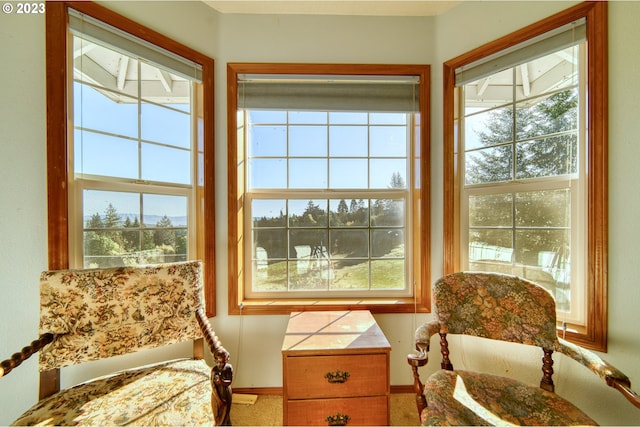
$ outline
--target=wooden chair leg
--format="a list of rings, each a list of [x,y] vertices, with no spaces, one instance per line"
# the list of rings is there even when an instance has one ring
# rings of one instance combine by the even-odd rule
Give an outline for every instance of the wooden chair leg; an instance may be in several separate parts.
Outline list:
[[[544,355],[542,359],[543,365],[542,369],[543,373],[543,376],[540,383],[540,387],[544,390],[548,391],[553,392],[555,387],[553,381],[552,376],[554,372],[553,367],[554,360],[553,362],[552,356],[553,350],[543,349]]]
[[[427,407],[426,400],[424,393],[424,384],[420,380],[418,370],[418,366],[412,364],[412,369],[414,380],[414,385],[413,383],[414,391],[416,394],[416,406],[418,411],[418,415],[421,416],[423,410]]]
[[[449,355],[448,342],[446,338],[446,333],[440,333],[440,344],[442,357],[441,368],[447,370],[453,370],[453,366],[449,359]]]

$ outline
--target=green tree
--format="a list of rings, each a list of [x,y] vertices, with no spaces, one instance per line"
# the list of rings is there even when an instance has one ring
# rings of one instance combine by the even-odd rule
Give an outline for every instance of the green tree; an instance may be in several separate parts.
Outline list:
[[[467,167],[466,172],[467,184],[477,184],[491,182],[507,181],[513,179],[513,163],[515,150],[516,172],[515,178],[522,179],[537,177],[562,175],[575,172],[577,165],[577,129],[578,95],[576,90],[571,89],[555,93],[530,107],[517,108],[514,121],[514,110],[510,108],[495,109],[491,114],[485,130],[478,133],[480,144],[488,148],[467,154]],[[514,135],[522,142],[514,142]]]
[[[141,237],[140,229],[140,225],[139,221],[136,216],[133,221],[127,216],[125,220],[123,225],[125,230],[122,231],[123,242],[125,251],[132,252],[139,251],[141,248],[140,235]]]
[[[514,110],[509,108],[493,110],[484,131],[478,133],[479,140],[484,149],[467,154],[466,184],[475,184],[571,174],[577,172],[577,137],[578,95],[576,90],[568,89],[550,95],[531,106],[517,108],[514,121]],[[513,223],[521,227],[533,227],[516,235],[520,242],[516,248],[516,261],[536,265],[539,251],[548,251],[554,248],[566,246],[567,234],[563,231],[552,231],[552,227],[561,227],[570,225],[568,208],[558,210],[558,206],[569,206],[569,200],[563,205],[563,198],[568,196],[561,191],[543,191],[541,192],[520,194],[515,199],[511,193],[470,197],[470,226],[487,228],[471,230],[470,240],[502,247],[511,247],[514,237],[508,229],[499,229]],[[515,169],[513,163],[515,157]]]
[[[104,224],[101,217],[99,213],[96,213],[92,215],[92,217],[87,222],[86,228],[94,229],[103,228],[104,228]]]
[[[172,223],[170,219],[166,214],[155,224],[157,228],[154,234],[154,241],[156,246],[166,246],[175,247],[176,243],[176,233]]]
[[[406,188],[406,184],[400,172],[395,172],[392,174],[391,181],[389,187],[389,188],[396,189],[402,189]]]

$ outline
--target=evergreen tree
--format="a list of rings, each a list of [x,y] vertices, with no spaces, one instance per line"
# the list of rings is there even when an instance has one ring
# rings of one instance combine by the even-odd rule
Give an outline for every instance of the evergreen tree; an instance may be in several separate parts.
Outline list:
[[[576,133],[577,123],[578,96],[577,91],[570,89],[553,94],[530,108],[518,108],[514,120],[513,109],[508,108],[494,110],[491,114],[485,130],[478,133],[479,140],[482,146],[490,148],[468,154],[466,174],[468,184],[507,181],[513,179],[513,154],[515,148],[516,170],[516,178],[520,179],[567,174],[575,172],[577,165],[577,137]],[[520,142],[513,146],[514,124],[515,134]]]
[[[490,148],[467,153],[466,184],[475,184],[571,174],[577,172],[577,139],[578,93],[574,88],[552,94],[529,108],[518,108],[514,119],[513,109],[498,109],[493,112],[483,132],[477,133],[482,146]],[[551,227],[570,223],[569,201],[564,210],[558,210],[557,206],[562,206],[565,195],[562,191],[543,191],[524,195],[514,199],[510,193],[471,197],[469,201],[470,211],[470,225],[475,226],[487,226],[488,228],[471,232],[470,240],[502,247],[513,247],[511,233],[495,227],[511,224],[514,220],[519,226],[540,227]],[[537,264],[538,252],[566,245],[564,233],[541,229],[537,231],[522,231],[518,236],[520,248],[516,248],[516,262]],[[515,207],[516,219],[512,218]],[[514,143],[514,134],[519,142]],[[513,162],[515,157],[515,177]]]
[[[89,221],[87,221],[87,223],[86,228],[95,229],[100,228],[104,228],[104,224],[101,217],[99,213],[94,213],[91,217]]]
[[[156,224],[157,229],[154,234],[154,241],[157,246],[169,246],[174,247],[176,243],[176,233],[174,229],[171,221],[166,214]]]
[[[392,174],[391,181],[389,187],[389,188],[396,189],[402,189],[406,188],[406,185],[404,180],[400,172],[395,172]]]

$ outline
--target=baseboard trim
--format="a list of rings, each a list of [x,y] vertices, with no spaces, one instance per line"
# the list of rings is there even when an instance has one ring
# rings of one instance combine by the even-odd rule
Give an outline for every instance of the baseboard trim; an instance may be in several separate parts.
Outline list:
[[[260,387],[252,388],[254,387],[242,388],[237,388],[232,386],[233,388],[233,393],[244,394],[268,395],[283,395],[283,387]]]
[[[283,395],[283,387],[251,387],[239,388],[233,387],[233,393],[244,394],[269,395]],[[393,385],[389,388],[392,394],[401,393],[413,393],[414,391],[413,385]]]
[[[415,393],[414,386],[412,385],[391,385],[390,389],[392,394],[409,393]]]

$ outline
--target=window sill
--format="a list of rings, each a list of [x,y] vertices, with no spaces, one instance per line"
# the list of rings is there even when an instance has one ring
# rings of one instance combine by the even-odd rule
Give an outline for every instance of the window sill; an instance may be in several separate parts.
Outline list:
[[[246,300],[242,301],[242,307],[238,304],[230,303],[229,310],[229,315],[267,315],[290,314],[291,312],[306,311],[313,311],[368,310],[374,313],[430,313],[430,300],[425,302],[417,301],[412,298],[378,299],[371,299],[335,299],[313,300],[304,299],[290,300],[283,299],[273,300],[258,299]]]

